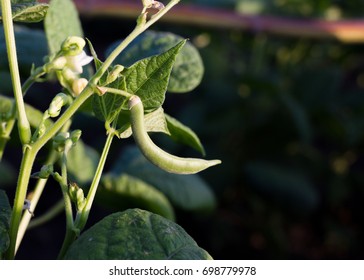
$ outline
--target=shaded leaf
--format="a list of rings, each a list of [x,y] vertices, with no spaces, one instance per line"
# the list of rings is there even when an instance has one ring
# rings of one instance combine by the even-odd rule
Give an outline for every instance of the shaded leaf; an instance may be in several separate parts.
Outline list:
[[[67,169],[75,180],[76,181],[81,184],[90,182],[94,177],[99,159],[99,153],[91,147],[87,145],[80,139],[75,146],[69,151],[67,158]]]
[[[204,72],[204,67],[198,50],[188,41],[177,56],[172,70],[170,80],[168,86],[168,91],[178,93],[189,92],[199,85],[202,79]],[[172,33],[164,32],[147,31],[141,35],[128,46],[118,57],[115,62],[126,66],[130,66],[136,61],[144,58],[162,53],[166,51],[180,41],[184,39],[183,38]],[[121,42],[115,42],[107,51],[108,54]]]
[[[124,260],[181,260],[186,259],[203,260],[212,259],[210,255],[204,250],[198,246],[196,242],[178,225],[167,219],[155,214],[139,209],[131,209],[126,211],[112,214],[96,224],[82,234],[70,247],[64,259],[79,260],[94,259],[111,260],[115,259]]]
[[[122,151],[119,161],[114,166],[113,172],[116,174],[125,173],[140,179],[151,185],[165,194],[172,204],[181,209],[191,211],[195,211],[208,212],[215,208],[216,204],[215,196],[207,184],[202,180],[200,176],[196,174],[190,175],[180,175],[167,172],[157,167],[148,161],[141,153],[137,147],[132,146]]]
[[[78,36],[83,37],[83,33],[81,25],[76,8],[72,0],[51,0],[49,8],[44,22],[50,53],[51,54],[58,52],[60,48],[63,41],[70,36]]]
[[[13,21],[29,23],[38,22],[42,21],[45,17],[48,9],[48,4],[41,3],[37,3],[37,1],[12,1],[12,11]],[[2,20],[2,16],[0,12],[0,20]]]
[[[168,219],[174,220],[174,211],[169,201],[165,196],[165,195],[150,185],[132,176],[125,174],[119,176],[112,174],[105,174],[102,178],[102,182],[98,189],[97,197],[97,201],[101,204],[113,210],[119,211],[131,208],[139,208],[147,210],[160,215]]]
[[[188,127],[184,125],[180,122],[174,118],[166,114],[165,115],[165,116],[167,123],[169,132],[170,130],[171,137],[174,141],[187,145],[197,150],[198,151],[203,155],[205,155],[205,151],[197,135]]]
[[[8,198],[5,191],[0,189],[0,260],[2,255],[6,250],[7,250],[10,242],[9,233],[8,234],[10,223],[11,207],[9,203]]]

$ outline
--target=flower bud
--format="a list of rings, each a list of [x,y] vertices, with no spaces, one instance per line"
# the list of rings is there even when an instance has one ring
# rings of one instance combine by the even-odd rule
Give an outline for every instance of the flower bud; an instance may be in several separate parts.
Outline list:
[[[84,47],[85,47],[86,43],[84,39],[80,37],[76,36],[73,36],[69,37],[62,43],[61,50],[65,55],[73,56],[78,55],[82,52]]]
[[[77,211],[79,212],[80,211],[84,208],[86,202],[86,198],[85,200],[83,189],[78,187],[79,186],[75,183],[71,183],[69,186],[69,194],[72,202],[75,203]]]
[[[33,178],[43,179],[47,179],[52,173],[53,175],[53,165],[44,165],[39,172],[34,173],[30,176]]]
[[[88,83],[88,80],[84,78],[79,78],[81,79],[75,79],[72,84],[72,89],[75,96],[77,96],[84,90]]]
[[[115,65],[114,67],[108,75],[106,81],[107,84],[109,84],[113,82],[118,78],[120,73],[125,69],[125,67],[121,65]]]
[[[70,133],[68,132],[59,132],[53,139],[53,148],[58,152],[63,152],[65,148],[66,141],[69,139],[70,135]]]
[[[71,102],[71,98],[67,95],[63,93],[58,93],[53,99],[48,109],[48,113],[50,117],[56,117],[60,114],[61,108],[65,105],[69,104]]]
[[[70,137],[74,145],[75,143],[76,145],[76,143],[79,139],[81,137],[82,131],[80,130],[75,130],[71,132]]]

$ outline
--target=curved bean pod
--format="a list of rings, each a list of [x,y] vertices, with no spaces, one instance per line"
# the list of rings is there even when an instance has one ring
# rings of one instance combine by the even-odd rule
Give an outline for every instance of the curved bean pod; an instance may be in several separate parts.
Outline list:
[[[153,143],[146,130],[144,124],[144,107],[139,97],[135,95],[129,99],[129,109],[131,113],[131,125],[133,136],[139,148],[144,156],[155,165],[168,172],[180,174],[194,174],[207,168],[221,163],[221,160],[206,160],[195,158],[183,158],[175,156],[166,152]]]

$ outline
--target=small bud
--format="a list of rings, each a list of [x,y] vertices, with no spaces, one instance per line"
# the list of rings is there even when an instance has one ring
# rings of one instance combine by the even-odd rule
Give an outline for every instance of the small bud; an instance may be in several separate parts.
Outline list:
[[[142,26],[146,24],[147,20],[147,16],[148,14],[147,12],[143,12],[137,19],[137,24],[138,26]]]
[[[72,84],[74,80],[76,80],[78,77],[77,73],[76,73],[69,68],[68,69],[67,67],[62,70],[62,74],[61,75],[64,81],[70,84]]]
[[[67,61],[66,57],[62,56],[57,58],[56,58],[52,61],[44,65],[44,71],[48,73],[54,70],[61,70],[66,66],[67,62]]]
[[[69,139],[70,135],[68,132],[59,132],[53,139],[53,145],[54,149],[58,152],[63,152],[65,148],[65,144],[68,139]]]
[[[71,98],[67,95],[63,93],[58,93],[53,99],[48,109],[48,113],[50,117],[56,117],[60,114],[61,108],[65,105],[69,104],[71,102]]]
[[[46,165],[42,166],[42,167],[40,171],[33,174],[32,175],[33,178],[47,179],[53,172],[53,165]]]
[[[159,10],[159,11],[165,8],[164,4],[158,1],[153,1],[152,6],[151,4],[150,8]]]
[[[75,130],[71,132],[70,137],[74,145],[75,144],[76,144],[80,137],[81,137],[82,131],[80,130]]]
[[[125,67],[121,65],[115,65],[114,67],[108,75],[106,81],[107,84],[109,84],[113,82],[118,78],[120,73],[125,69]]]
[[[83,38],[75,36],[70,36],[72,37],[68,37],[62,44],[61,49],[63,53],[63,54],[71,56],[79,55],[83,50],[86,44],[85,40]]]
[[[78,187],[79,186],[75,183],[71,183],[69,186],[69,194],[72,202],[75,203],[77,211],[79,212],[80,211],[84,208],[86,202],[86,198],[85,200],[83,189]]]
[[[75,96],[78,96],[86,87],[88,83],[88,80],[84,78],[80,78],[73,81],[72,85],[72,89]]]

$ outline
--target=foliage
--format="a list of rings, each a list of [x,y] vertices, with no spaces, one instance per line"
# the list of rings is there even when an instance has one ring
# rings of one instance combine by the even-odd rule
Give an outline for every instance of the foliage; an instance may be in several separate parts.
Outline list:
[[[197,135],[189,128],[165,113],[163,109],[167,88],[180,93],[190,91],[200,83],[203,72],[203,65],[197,50],[182,37],[169,33],[146,33],[148,37],[138,37],[180,1],[172,0],[167,6],[160,5],[151,18],[152,9],[149,2],[143,2],[144,6],[131,33],[110,48],[104,62],[100,60],[92,43],[87,41],[92,56],[88,56],[80,20],[73,1],[50,0],[49,5],[27,0],[11,1],[1,1],[4,36],[0,38],[0,52],[9,59],[0,66],[1,74],[7,78],[1,89],[0,117],[1,125],[0,144],[1,160],[0,171],[8,175],[1,178],[2,186],[14,184],[15,178],[11,163],[2,159],[8,145],[12,144],[22,151],[21,164],[16,188],[9,188],[9,192],[14,192],[14,204],[11,209],[5,192],[0,190],[0,258],[13,259],[18,247],[17,238],[22,238],[43,191],[54,188],[49,185],[60,185],[66,220],[66,233],[58,258],[132,259],[212,259],[175,221],[175,206],[192,211],[211,211],[215,206],[215,198],[207,183],[195,175],[178,177],[177,174],[185,174],[191,158],[177,158],[186,164],[172,170],[176,174],[169,174],[147,163],[140,153],[132,152],[135,156],[129,157],[130,152],[126,151],[121,155],[121,160],[111,164],[109,173],[104,171],[112,143],[133,136],[136,140],[137,148],[147,155],[155,150],[162,151],[155,143],[147,149],[143,145],[144,137],[151,141],[147,132],[162,132],[177,141],[204,153],[204,149]],[[84,113],[95,123],[103,121],[107,136],[101,152],[81,139],[83,135],[94,131],[81,130],[72,121]],[[98,203],[114,211],[125,211],[106,216],[89,230],[84,232],[95,197]],[[36,22],[44,19],[44,31],[21,27],[13,28],[12,21]],[[58,202],[41,217],[35,219],[32,224],[42,224],[60,210]],[[119,244],[106,254],[100,250],[101,243],[110,238],[110,233]],[[142,103],[141,118],[133,118],[132,100],[137,97]],[[30,105],[23,102],[26,93],[40,101],[39,94],[47,95],[41,102]],[[164,158],[157,153],[153,162],[157,164],[167,157],[174,161],[177,157],[165,152]],[[89,234],[100,241],[91,246],[83,244],[90,239]],[[49,82],[58,82],[61,92],[55,93]],[[208,166],[193,166],[192,174],[204,169]],[[145,247],[140,247],[140,239],[148,246],[147,257]],[[16,142],[10,141],[10,136],[19,136]],[[36,180],[33,193],[30,179]],[[118,61],[124,55],[130,62]],[[137,53],[133,46],[146,51]],[[139,166],[132,166],[131,162],[139,161]],[[20,64],[22,81],[19,76],[18,63]],[[18,135],[12,132],[16,125],[18,129]],[[93,60],[95,68],[87,65]],[[13,91],[14,99],[8,96]],[[137,207],[148,210],[132,209]],[[60,196],[53,192],[51,196]]]

